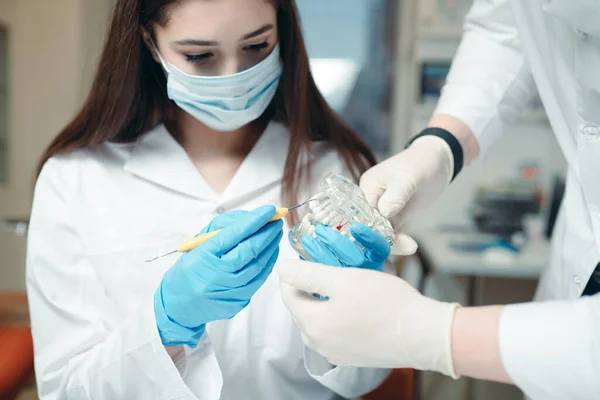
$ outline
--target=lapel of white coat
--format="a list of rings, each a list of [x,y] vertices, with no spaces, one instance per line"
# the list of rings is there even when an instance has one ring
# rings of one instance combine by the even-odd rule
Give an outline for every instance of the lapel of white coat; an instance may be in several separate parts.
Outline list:
[[[261,194],[273,186],[279,184],[282,178],[289,145],[289,131],[285,125],[275,122],[271,122],[265,130],[261,137],[244,161],[236,173],[222,196],[222,203],[227,203],[233,207]]]
[[[163,125],[159,125],[142,136],[138,141],[124,167],[125,170],[139,177],[171,190],[204,200],[217,201],[218,195],[206,182],[194,165],[183,148],[171,135]]]

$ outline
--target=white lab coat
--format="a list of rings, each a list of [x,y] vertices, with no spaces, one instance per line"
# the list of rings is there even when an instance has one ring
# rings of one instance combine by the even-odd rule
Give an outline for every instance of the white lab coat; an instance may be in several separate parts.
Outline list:
[[[148,264],[143,261],[172,249],[181,241],[194,235],[218,214],[230,209],[250,209],[266,204],[280,205],[281,180],[290,134],[282,124],[271,123],[221,196],[217,194],[200,175],[184,151],[161,125],[143,136],[136,144],[105,144],[94,150],[84,150],[53,158],[47,162],[37,182],[31,219],[27,257],[27,285],[31,311],[37,382],[41,399],[203,399],[324,399],[359,396],[375,388],[388,374],[388,370],[335,367],[303,345],[301,334],[280,298],[278,278],[275,271],[244,310],[230,320],[209,323],[205,334],[196,349],[186,348],[183,356],[173,362],[161,344],[153,312],[153,295],[164,273],[177,260],[177,254]],[[330,171],[346,174],[336,154],[321,147],[314,169],[314,184],[299,195],[301,200],[317,190],[316,182]],[[279,258],[298,258],[284,234]]]
[[[550,263],[541,280],[536,297],[538,301],[563,300],[506,307],[500,321],[500,347],[503,363],[514,382],[528,395],[536,399],[600,399],[600,295],[579,299],[585,286],[600,258],[600,0],[476,0],[467,18],[465,33],[436,113],[454,115],[468,124],[475,134],[483,152],[512,124],[534,94],[538,90],[559,143],[569,165],[566,191],[553,236],[553,247]]]

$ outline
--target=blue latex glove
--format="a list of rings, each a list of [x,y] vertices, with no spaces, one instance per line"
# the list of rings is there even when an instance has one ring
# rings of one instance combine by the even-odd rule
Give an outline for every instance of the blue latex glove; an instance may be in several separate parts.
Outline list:
[[[382,271],[383,269],[385,260],[390,256],[391,248],[387,240],[384,236],[362,224],[355,223],[351,226],[350,231],[352,235],[366,250],[362,250],[347,237],[343,235],[326,225],[317,225],[315,232],[318,239],[311,237],[304,237],[302,241],[304,248],[309,256],[311,261],[333,266],[354,267]]]
[[[249,304],[251,298],[268,278],[276,262],[279,252],[279,245],[283,232],[283,221],[268,222],[276,212],[274,206],[265,206],[250,212],[244,211],[232,211],[216,217],[201,233],[222,229],[220,233],[195,249],[181,256],[175,264],[166,272],[154,297],[154,306],[157,325],[163,344],[169,346],[188,345],[194,348],[205,329],[205,324],[212,321],[228,319],[233,317]]]

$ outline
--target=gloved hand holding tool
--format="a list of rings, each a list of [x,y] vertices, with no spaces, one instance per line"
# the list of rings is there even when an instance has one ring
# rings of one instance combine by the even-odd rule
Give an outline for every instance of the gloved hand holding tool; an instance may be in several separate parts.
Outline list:
[[[182,255],[174,265],[166,272],[154,297],[154,305],[157,325],[164,346],[188,345],[194,347],[202,335],[208,322],[232,318],[249,304],[251,298],[268,278],[276,262],[279,252],[279,244],[283,234],[283,224],[281,220],[270,222],[276,213],[274,206],[264,206],[252,211],[232,211],[214,218],[201,234],[221,229],[219,233],[194,249]]]

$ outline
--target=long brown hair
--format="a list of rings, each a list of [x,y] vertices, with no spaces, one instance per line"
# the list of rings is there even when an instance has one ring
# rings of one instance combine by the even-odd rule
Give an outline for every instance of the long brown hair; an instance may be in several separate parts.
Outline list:
[[[166,95],[166,78],[159,64],[155,62],[142,37],[142,29],[151,32],[153,22],[164,26],[168,21],[168,7],[182,0],[117,0],[111,24],[95,78],[88,96],[82,108],[73,120],[59,133],[43,154],[38,166],[38,174],[45,162],[55,155],[101,144],[108,141],[130,142],[135,141],[145,132],[160,123],[167,123],[173,116],[174,105]],[[310,148],[311,141],[327,140],[341,157],[355,180],[369,167],[375,164],[375,157],[361,138],[343,122],[339,116],[329,107],[317,88],[310,71],[308,57],[303,39],[295,0],[274,0],[277,13],[283,72],[277,93],[268,112],[272,117],[282,120],[289,128],[291,140],[283,173],[283,204],[296,204],[298,190],[304,179],[309,179],[310,167],[305,169],[298,168],[298,158]]]

